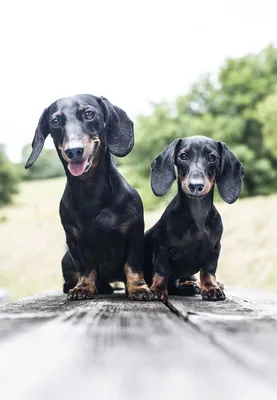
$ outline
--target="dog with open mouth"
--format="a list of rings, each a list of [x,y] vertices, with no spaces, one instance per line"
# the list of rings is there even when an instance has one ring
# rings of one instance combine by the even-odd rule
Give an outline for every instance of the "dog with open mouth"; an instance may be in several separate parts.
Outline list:
[[[151,300],[152,295],[144,279],[142,269],[143,240],[144,230],[143,207],[139,194],[125,180],[115,166],[112,156],[125,157],[132,149],[134,144],[133,123],[122,109],[113,105],[105,98],[83,94],[57,100],[45,109],[40,118],[32,144],[32,151],[25,167],[29,168],[35,162],[43,148],[46,137],[51,134],[58,155],[64,167],[67,179],[65,190],[60,203],[60,217],[65,232],[68,249],[62,260],[62,268],[64,280],[63,291],[68,294],[68,300],[92,299],[96,293],[111,293],[113,290],[109,283],[115,281],[122,281],[126,283],[126,292],[131,300]]]
[[[146,232],[144,250],[144,275],[156,300],[166,301],[168,294],[192,296],[201,292],[203,300],[213,301],[225,299],[223,285],[219,284],[216,279],[217,265],[220,251],[223,228],[221,218],[213,203],[215,183],[222,199],[229,204],[234,203],[240,195],[242,187],[243,167],[240,162],[224,143],[202,136],[195,136],[182,139],[176,139],[161,153],[154,159],[151,165],[151,186],[155,195],[161,196],[167,193],[176,178],[176,170],[178,179],[178,192],[156,224]],[[200,287],[196,280],[194,274],[200,272]]]

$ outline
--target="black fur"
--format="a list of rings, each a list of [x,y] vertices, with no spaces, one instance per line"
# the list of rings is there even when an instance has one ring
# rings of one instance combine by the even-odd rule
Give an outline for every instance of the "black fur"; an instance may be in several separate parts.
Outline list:
[[[153,192],[158,196],[165,194],[170,188],[176,177],[175,167],[177,169],[178,179],[178,192],[166,209],[158,222],[146,232],[144,250],[144,275],[148,284],[151,286],[153,275],[164,280],[164,285],[159,292],[153,280],[152,291],[158,299],[164,300],[168,294],[177,294],[176,281],[194,281],[194,273],[201,272],[202,282],[209,277],[215,277],[220,249],[221,238],[223,230],[221,218],[213,203],[214,193],[214,183],[217,184],[219,193],[223,200],[229,203],[236,201],[242,189],[243,167],[234,155],[230,152],[225,144],[202,136],[197,136],[183,139],[177,139],[152,161],[151,168],[151,184]],[[202,297],[206,300],[223,300],[225,296],[220,285],[207,294],[202,283],[201,288]],[[179,294],[183,294],[185,289],[180,289]]]
[[[93,269],[97,272],[97,291],[106,293],[112,291],[108,283],[116,280],[126,282],[124,267],[126,262],[133,273],[142,273],[142,258],[144,223],[142,202],[137,192],[124,179],[115,166],[110,153],[123,157],[131,151],[134,143],[133,124],[124,111],[110,103],[107,99],[88,95],[78,95],[73,97],[58,100],[45,110],[40,118],[32,145],[33,150],[26,164],[27,169],[35,162],[41,151],[46,137],[51,134],[58,154],[64,167],[67,178],[67,183],[60,204],[60,215],[62,224],[65,231],[68,250],[62,261],[62,267],[64,279],[64,292],[67,292],[77,284],[78,276],[87,277]],[[68,169],[70,161],[66,161],[61,150],[62,145],[68,137],[75,138],[82,142],[85,136],[87,142],[96,138],[100,142],[100,146],[97,150],[97,157],[92,151],[91,160],[96,164],[80,176],[73,176]],[[140,288],[135,299],[147,299],[151,297],[149,289]],[[91,110],[93,118],[87,121],[84,115],[85,110]],[[58,118],[58,127],[52,125],[55,118]]]

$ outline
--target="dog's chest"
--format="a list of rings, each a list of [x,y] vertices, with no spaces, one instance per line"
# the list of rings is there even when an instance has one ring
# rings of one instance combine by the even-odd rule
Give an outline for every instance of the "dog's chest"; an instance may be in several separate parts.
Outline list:
[[[119,228],[122,223],[120,217],[110,210],[105,210],[94,217],[90,217],[88,216],[82,220],[82,236],[84,241],[86,238],[91,242],[98,244],[102,243],[105,244],[112,244],[113,242],[117,243],[123,236],[123,234]]]
[[[85,210],[85,212],[81,209],[77,210],[73,213],[68,212],[62,219],[63,226],[68,237],[75,241],[87,251],[91,249],[98,249],[101,253],[102,249],[123,247],[125,243],[124,226],[124,219],[122,216],[110,209],[106,208],[101,210],[98,212],[90,212],[90,210]]]
[[[204,228],[200,231],[193,229],[189,229],[185,231],[182,235],[180,233],[173,236],[171,240],[170,247],[171,261],[178,264],[194,266],[204,262],[207,260],[216,244],[217,240],[216,236],[209,227],[202,227]]]
[[[126,239],[119,229],[116,229],[116,225],[115,221],[109,221],[106,223],[88,220],[87,222],[82,224],[83,230],[79,238],[79,243],[82,244],[83,248],[92,264],[103,270],[109,271],[116,270],[119,265],[124,265],[126,252]]]

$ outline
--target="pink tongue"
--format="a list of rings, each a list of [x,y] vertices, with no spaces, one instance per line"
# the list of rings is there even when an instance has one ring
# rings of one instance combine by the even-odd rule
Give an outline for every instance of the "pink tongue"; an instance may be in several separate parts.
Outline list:
[[[82,175],[85,170],[87,164],[87,160],[84,161],[80,163],[75,163],[71,162],[68,164],[68,168],[70,172],[73,176],[78,176]]]

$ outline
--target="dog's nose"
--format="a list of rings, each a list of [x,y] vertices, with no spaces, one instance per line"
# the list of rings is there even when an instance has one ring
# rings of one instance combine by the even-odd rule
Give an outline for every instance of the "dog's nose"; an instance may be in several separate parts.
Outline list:
[[[70,160],[75,161],[79,160],[83,156],[84,150],[83,148],[73,148],[65,150],[65,153]]]
[[[203,192],[204,186],[204,185],[200,183],[193,183],[195,184],[190,183],[189,186],[188,186],[191,193],[192,194],[201,194],[202,190]]]

